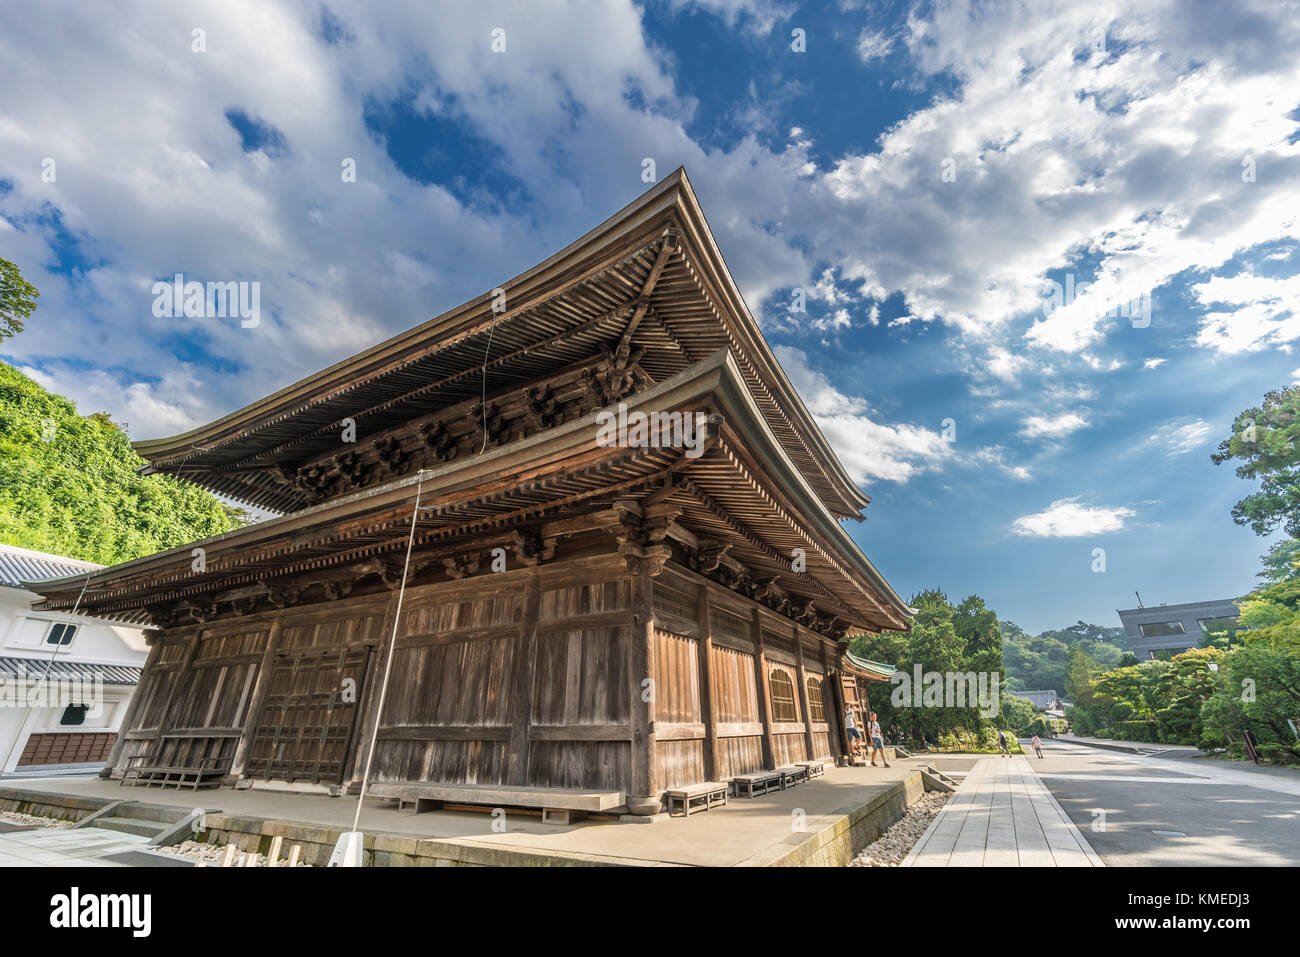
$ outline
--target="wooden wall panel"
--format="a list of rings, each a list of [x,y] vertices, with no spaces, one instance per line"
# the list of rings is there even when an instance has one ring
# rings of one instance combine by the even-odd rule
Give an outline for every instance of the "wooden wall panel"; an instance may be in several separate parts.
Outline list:
[[[514,639],[501,639],[396,647],[393,657],[393,675],[389,683],[380,729],[442,725],[504,727],[509,725],[507,688],[513,661]]]
[[[655,723],[699,723],[701,719],[700,686],[695,640],[663,630],[656,630],[654,645],[655,658],[654,663],[655,687],[653,712]]]
[[[743,736],[719,738],[719,746],[721,765],[717,774],[718,780],[726,780],[735,775],[754,771],[763,770],[762,735]]]
[[[653,788],[657,791],[706,781],[704,759],[704,738],[696,739],[672,740],[657,740],[656,745],[658,759],[656,767],[657,773]]]
[[[721,723],[747,723],[759,721],[759,713],[753,661],[753,655],[716,645],[712,650],[711,669],[715,686],[716,722]]]
[[[625,790],[631,775],[631,741],[533,741],[530,745],[528,784],[532,786],[570,788],[603,788],[613,790]]]
[[[452,630],[517,624],[522,616],[521,594],[493,595],[482,597],[458,596],[456,601],[439,600],[437,596],[421,598],[403,607],[402,620],[398,627],[398,639],[437,635]],[[489,579],[485,579],[482,587],[486,590],[496,584]]]
[[[503,740],[392,740],[379,742],[372,774],[376,781],[421,781],[435,783],[463,783],[501,785],[506,783],[507,742]]]
[[[777,766],[786,766],[808,759],[806,741],[803,733],[773,734],[773,748],[774,756]]]
[[[225,665],[209,663],[204,666],[195,665],[184,675],[167,717],[167,730],[172,731],[190,731],[202,729],[241,729],[246,718],[253,684],[259,665],[253,662]]]
[[[170,697],[172,689],[180,677],[180,670],[178,665],[160,666],[143,675],[135,693],[141,703],[134,714],[131,726],[122,731],[152,731],[158,728],[162,718],[162,712]]]
[[[389,636],[380,634],[383,615],[375,612],[359,614],[342,605],[335,610],[334,615],[322,618],[316,606],[297,614],[288,611],[283,617],[280,649],[285,653],[326,648],[334,648],[362,642],[377,644],[386,640]]]
[[[628,685],[626,659],[630,628],[611,627],[568,631],[551,631],[538,635],[531,714],[531,724],[544,726],[626,724],[631,720],[631,690]]]
[[[578,616],[631,609],[631,587],[629,578],[624,576],[614,580],[588,583],[569,587],[555,588],[543,588],[540,596],[539,621],[550,621]]]
[[[830,735],[828,731],[813,731],[814,747],[814,758],[828,758],[832,757],[833,753],[830,742]]]

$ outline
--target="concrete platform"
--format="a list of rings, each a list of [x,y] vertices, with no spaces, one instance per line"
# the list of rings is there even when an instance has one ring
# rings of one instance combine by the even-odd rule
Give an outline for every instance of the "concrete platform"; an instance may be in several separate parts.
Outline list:
[[[108,860],[110,856],[143,849],[147,838],[91,827],[79,829],[39,827],[18,833],[9,832],[0,834],[0,867],[102,867],[127,866],[121,862]]]
[[[1000,757],[981,758],[903,862],[903,866],[1105,866],[1039,778],[1030,762],[1022,756]]]
[[[380,866],[529,865],[734,866],[842,865],[902,816],[907,806],[924,793],[918,763],[901,759],[892,768],[828,767],[823,777],[752,799],[737,799],[707,814],[567,825],[545,824],[535,817],[438,810],[417,814],[399,811],[393,804],[367,799],[359,824],[366,836],[367,862]],[[223,809],[206,815],[210,843],[235,843],[242,851],[268,844],[273,836],[283,836],[285,845],[302,844],[304,861],[323,864],[338,834],[351,826],[356,798],[331,798],[325,795],[222,788],[195,797],[204,807]],[[23,782],[22,791],[48,793],[51,806],[92,805],[125,797],[147,802],[151,792],[120,787],[114,780],[67,778]],[[162,803],[176,804],[184,792],[154,792]]]

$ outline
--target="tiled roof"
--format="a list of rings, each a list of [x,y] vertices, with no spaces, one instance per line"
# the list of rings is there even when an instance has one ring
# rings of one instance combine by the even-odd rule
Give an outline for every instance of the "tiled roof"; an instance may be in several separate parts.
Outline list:
[[[37,678],[44,676],[50,681],[69,680],[91,681],[98,679],[105,684],[124,685],[137,685],[143,668],[124,665],[95,664],[55,659],[52,664],[49,659],[9,657],[0,657],[0,677]]]
[[[104,567],[96,564],[11,546],[0,544],[0,586],[21,588],[23,582],[65,577],[89,570]]]

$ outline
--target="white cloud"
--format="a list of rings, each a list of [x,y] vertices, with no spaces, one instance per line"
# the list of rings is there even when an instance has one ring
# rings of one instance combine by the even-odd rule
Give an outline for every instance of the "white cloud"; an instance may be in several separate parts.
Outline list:
[[[61,364],[55,364],[45,369],[19,366],[19,370],[49,390],[69,398],[83,416],[99,411],[110,411],[117,424],[129,427],[132,438],[182,433],[203,424],[206,412],[199,398],[198,381],[190,368],[180,365],[171,368],[160,382],[121,380],[106,371],[74,369]]]
[[[1204,444],[1206,438],[1214,431],[1208,422],[1197,420],[1181,424],[1170,423],[1158,429],[1144,441],[1144,445],[1162,447],[1171,455],[1185,454]]]
[[[1015,354],[1002,347],[993,347],[989,352],[984,365],[985,369],[997,379],[1008,382],[1014,381],[1026,369],[1032,366],[1032,362],[1024,356]]]
[[[1209,312],[1202,318],[1197,338],[1198,344],[1229,354],[1258,351],[1273,346],[1280,346],[1300,339],[1300,275],[1284,278],[1261,277],[1247,272],[1231,277],[1215,277],[1191,287],[1192,295],[1202,305],[1227,307]]]
[[[886,480],[904,483],[922,472],[936,468],[953,456],[953,446],[939,432],[910,424],[887,425],[876,421],[865,399],[846,395],[833,386],[823,374],[812,369],[803,351],[779,345],[775,351],[780,362],[828,441],[856,483],[864,483],[873,480]]]
[[[1055,500],[1045,511],[1019,517],[1012,523],[1011,530],[1021,536],[1055,538],[1083,537],[1118,531],[1124,527],[1126,520],[1137,515],[1133,510],[1123,507],[1093,507],[1079,504],[1078,497]]]
[[[863,30],[858,39],[856,48],[859,58],[866,64],[873,60],[885,58],[894,47],[894,39],[884,30],[879,31]]]
[[[984,5],[948,1],[917,8],[889,37],[919,81],[952,77],[952,93],[934,97],[857,153],[819,157],[806,128],[770,148],[753,136],[706,147],[687,134],[697,106],[677,85],[671,54],[645,32],[641,9],[630,0],[593,4],[462,5],[329,3],[352,39],[330,47],[313,35],[320,7],[234,0],[202,9],[210,52],[190,52],[193,15],[165,2],[133,6],[129,30],[113,7],[36,4],[5,23],[0,79],[8,96],[0,130],[0,176],[15,183],[0,211],[27,227],[3,232],[6,259],[48,264],[54,227],[33,219],[54,208],[95,267],[76,283],[60,272],[35,270],[42,308],[5,353],[42,369],[54,355],[104,369],[167,369],[198,353],[214,360],[190,370],[197,383],[146,382],[162,405],[152,412],[104,393],[106,406],[145,438],[144,423],[211,419],[480,293],[552,254],[640,192],[640,159],[652,152],[662,174],[685,163],[747,301],[756,308],[776,290],[816,287],[833,262],[832,323],[870,297],[869,323],[880,320],[875,304],[901,292],[907,310],[891,326],[942,319],[994,346],[989,374],[1007,381],[1026,368],[998,339],[1009,319],[1041,310],[1044,278],[1087,260],[1093,287],[1030,327],[1030,347],[1088,354],[1125,319],[1105,316],[1107,304],[1133,290],[1151,291],[1187,268],[1214,269],[1243,250],[1297,234],[1300,167],[1292,91],[1300,87],[1300,20],[1262,4],[1200,4],[1194,16],[1172,1]],[[408,179],[365,125],[366,107],[404,94],[470,130],[518,195],[465,194]],[[261,280],[264,318],[258,330],[155,322],[149,314],[149,282],[182,266],[196,278]],[[1289,344],[1296,336],[1293,286],[1218,287],[1197,343],[1226,352]],[[793,4],[741,0],[673,0],[787,41],[775,25]],[[223,111],[242,107],[283,133],[287,152],[277,158],[244,153]],[[879,444],[914,470],[945,458],[930,446],[932,431],[896,427]],[[1109,53],[1087,52],[1094,24],[1109,23]],[[508,29],[508,54],[485,53],[491,28]],[[58,182],[40,183],[41,158],[58,158]],[[357,159],[358,182],[338,181],[343,156]],[[1255,183],[1240,180],[1245,154],[1258,165]],[[956,161],[955,183],[939,176],[946,158]]]
[[[1077,412],[1066,412],[1055,416],[1030,415],[1023,419],[1019,434],[1029,439],[1044,438],[1062,438],[1089,425],[1089,421],[1085,414]]]
[[[1167,360],[1162,357],[1153,357],[1145,360],[1143,364],[1143,370],[1150,370],[1155,369],[1164,364]]]

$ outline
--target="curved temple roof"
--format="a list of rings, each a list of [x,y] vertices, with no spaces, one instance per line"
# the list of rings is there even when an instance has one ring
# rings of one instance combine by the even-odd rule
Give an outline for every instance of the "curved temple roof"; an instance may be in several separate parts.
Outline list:
[[[768,427],[729,350],[721,350],[687,370],[627,399],[631,412],[710,407],[722,415],[711,448],[692,459],[684,448],[601,446],[597,412],[486,451],[329,500],[296,513],[241,528],[197,543],[206,553],[206,571],[196,576],[191,567],[191,544],[96,572],[84,600],[84,613],[130,621],[147,621],[146,609],[159,604],[265,597],[274,582],[295,574],[324,574],[345,564],[354,575],[382,574],[384,562],[406,545],[412,500],[420,483],[434,512],[420,518],[416,549],[461,551],[468,536],[504,533],[520,521],[531,523],[541,538],[593,527],[618,496],[649,493],[676,516],[668,535],[696,550],[706,543],[728,541],[732,556],[756,576],[777,585],[798,607],[815,607],[855,628],[901,630],[912,613],[832,515]],[[81,596],[85,576],[34,585],[51,611],[69,606]],[[792,571],[790,556],[795,548],[806,551],[807,573]]]
[[[415,545],[440,562],[474,536],[481,542],[528,521],[541,538],[601,522],[618,495],[636,496],[676,515],[667,534],[690,554],[710,553],[771,599],[824,629],[904,630],[912,613],[840,524],[869,502],[845,472],[774,357],[732,281],[681,169],[583,238],[505,285],[508,309],[496,316],[486,295],[189,434],[135,444],[154,472],[169,472],[241,501],[286,513],[280,517],[94,573],[85,596],[86,614],[147,623],[157,608],[275,601],[293,575],[326,589],[336,571],[385,577],[394,550],[405,544],[417,481],[439,504],[420,520]],[[486,442],[488,415],[469,452],[429,460],[420,476],[377,468],[358,483],[306,488],[287,479],[338,455],[341,422],[350,417],[376,450],[437,420],[478,422],[482,389],[489,402],[532,402],[539,388],[590,389],[593,365],[621,358],[636,386],[589,396],[580,410]],[[722,413],[712,447],[697,459],[671,447],[601,448],[594,423],[614,402],[648,410],[709,409]],[[34,584],[50,610],[70,607],[87,583],[84,576]],[[850,665],[875,680],[887,679],[892,667],[853,660]],[[206,571],[197,577],[190,568],[193,545],[206,550]],[[792,550],[806,551],[807,572],[791,572]]]
[[[275,511],[295,511],[309,504],[300,491],[274,477],[275,469],[293,469],[336,450],[344,418],[354,419],[365,436],[479,396],[489,342],[486,378],[488,395],[621,343],[639,355],[637,367],[651,381],[661,381],[720,349],[730,349],[771,430],[834,516],[858,519],[869,500],[846,473],[775,358],[732,279],[684,171],[679,169],[579,240],[502,286],[508,308],[494,315],[492,294],[484,295],[213,422],[184,434],[134,443],[149,465],[145,472],[170,472],[239,501]]]

